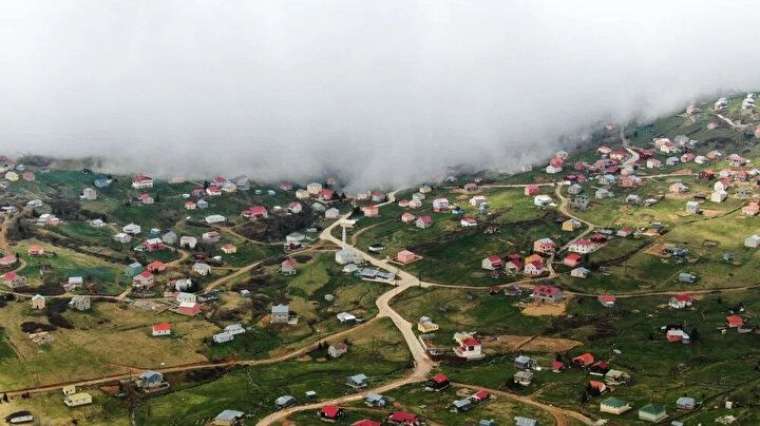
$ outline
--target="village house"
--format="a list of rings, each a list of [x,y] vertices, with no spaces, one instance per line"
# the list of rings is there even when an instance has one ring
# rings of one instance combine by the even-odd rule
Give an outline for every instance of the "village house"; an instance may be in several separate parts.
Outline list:
[[[648,169],[652,169],[661,168],[662,166],[662,161],[656,158],[650,158],[646,160],[646,166]]]
[[[139,190],[142,189],[148,189],[153,188],[153,178],[145,175],[135,175],[132,180],[132,187]]]
[[[97,199],[97,193],[95,189],[88,187],[87,187],[82,190],[80,197],[83,200],[89,201],[93,201]]]
[[[535,196],[534,196],[533,200],[534,206],[543,208],[544,207],[552,206],[554,204],[552,198],[548,195],[544,194],[540,194]]]
[[[39,294],[35,294],[31,299],[31,308],[34,310],[41,310],[45,309],[46,303],[45,297]]]
[[[576,253],[573,252],[566,255],[563,260],[563,264],[569,267],[574,268],[578,266],[582,261],[582,257],[580,254]]]
[[[241,425],[245,415],[245,413],[241,411],[233,410],[229,409],[225,409],[216,416],[211,423],[211,425],[216,426],[237,426]]]
[[[369,205],[361,208],[362,211],[365,217],[378,217],[379,215],[379,207],[376,205]]]
[[[426,316],[422,316],[418,321],[417,328],[420,333],[429,333],[437,331],[439,328],[439,326],[433,322],[431,318]]]
[[[589,196],[586,194],[578,194],[570,198],[570,205],[572,209],[584,211],[588,208],[590,202]]]
[[[288,276],[295,275],[297,271],[296,268],[296,261],[292,258],[289,257],[281,262],[280,268],[280,272],[284,275]]]
[[[334,208],[330,208],[325,211],[325,218],[329,220],[339,219],[340,215],[340,211],[336,208],[332,207]]]
[[[493,255],[483,259],[481,263],[481,268],[487,270],[493,271],[503,269],[503,264],[502,259],[497,255]]]
[[[454,350],[455,355],[466,360],[473,360],[482,359],[484,356],[482,352],[482,343],[470,333],[455,333],[454,338],[457,344]]]
[[[555,286],[549,285],[536,285],[533,290],[531,296],[534,302],[538,302],[557,303],[561,301],[563,297],[563,293],[562,290]]]
[[[515,368],[520,369],[532,369],[536,364],[535,360],[525,355],[518,355],[514,360],[514,364]]]
[[[217,214],[213,214],[213,215],[206,216],[205,219],[206,224],[211,225],[221,224],[226,223],[227,220],[225,216]]]
[[[396,256],[396,260],[400,263],[405,265],[413,262],[417,260],[417,255],[414,253],[408,250],[403,250],[399,252],[398,252]]]
[[[680,272],[678,275],[678,280],[680,283],[689,284],[693,284],[697,281],[697,277],[695,274],[686,272]]]
[[[630,404],[623,400],[614,397],[610,397],[605,399],[600,402],[600,412],[605,413],[616,415],[620,415],[628,411],[632,408]]]
[[[689,190],[687,186],[681,182],[675,182],[669,186],[669,192],[677,194],[682,193],[688,192],[688,190]]]
[[[638,416],[639,420],[645,421],[653,423],[659,423],[667,417],[666,409],[663,405],[655,404],[650,403],[640,408],[638,412]]]
[[[602,294],[597,297],[597,299],[603,307],[609,308],[613,308],[615,306],[616,302],[616,297],[613,295],[606,294]]]
[[[694,300],[692,296],[686,293],[681,293],[671,297],[668,304],[671,308],[676,309],[683,309],[692,306]]]
[[[680,410],[692,410],[696,408],[697,404],[696,400],[694,398],[690,397],[682,396],[684,397],[679,397],[676,401],[676,407]]]
[[[473,227],[477,226],[477,220],[473,217],[469,216],[465,216],[460,219],[460,225],[463,227]]]
[[[17,274],[14,270],[3,274],[3,283],[11,289],[15,289],[20,288],[26,286],[27,282],[25,277]]]
[[[537,254],[533,254],[525,258],[523,273],[529,276],[538,276],[542,275],[545,271],[545,266],[543,258]],[[514,262],[512,259],[510,262]]]
[[[701,210],[700,205],[701,204],[697,201],[691,200],[693,201],[687,201],[686,206],[686,212],[690,214],[699,214]]]
[[[470,198],[469,203],[472,207],[479,207],[483,204],[487,203],[487,198],[483,195],[477,195]]]
[[[562,222],[561,231],[572,232],[582,227],[582,223],[576,219],[569,219]]]
[[[533,184],[529,184],[524,187],[524,195],[529,196],[535,196],[539,194],[540,192],[540,187],[537,185]]]
[[[439,373],[435,375],[427,382],[426,387],[431,389],[437,392],[447,389],[450,385],[449,379],[444,373]]]
[[[578,239],[570,243],[568,247],[568,251],[571,252],[581,254],[588,254],[593,252],[598,249],[598,244],[594,243],[592,240],[583,238],[584,239]]]
[[[727,199],[728,193],[725,191],[715,191],[713,192],[712,192],[710,197],[710,201],[716,203],[721,203]]]
[[[242,217],[251,220],[266,218],[268,217],[268,212],[265,206],[258,205],[256,206],[252,206],[248,208],[241,213]]]
[[[519,370],[513,374],[513,382],[522,386],[529,386],[532,382],[533,376],[533,372],[529,370]]]
[[[144,290],[152,288],[154,284],[154,275],[150,272],[146,270],[139,274],[134,277],[132,281],[132,286],[137,290]]]
[[[365,389],[368,385],[368,377],[364,374],[359,374],[346,377],[346,385],[356,390]]]
[[[327,352],[329,356],[334,359],[336,359],[348,352],[348,347],[344,342],[340,342],[329,345]]]
[[[742,317],[737,314],[733,314],[726,317],[725,321],[728,328],[740,328],[744,325],[744,321]]]
[[[748,248],[752,248],[755,249],[759,247],[760,247],[760,235],[756,234],[754,234],[749,236],[744,239],[744,246]]]
[[[181,236],[179,244],[181,248],[184,248],[194,249],[197,245],[197,238],[192,236]]]
[[[270,322],[273,324],[286,324],[289,322],[290,316],[289,306],[286,304],[280,304],[276,305],[273,305],[271,309]]]
[[[584,279],[588,277],[590,273],[590,270],[584,267],[577,267],[573,269],[572,269],[570,273],[571,277]]]
[[[145,269],[151,273],[156,274],[163,272],[167,269],[167,267],[165,263],[161,261],[157,260],[148,264]]]
[[[430,227],[431,225],[432,227],[432,217],[428,215],[422,215],[424,216],[419,216],[415,222],[416,227],[421,229],[425,229]]]
[[[608,198],[612,198],[614,195],[611,191],[605,188],[600,188],[595,191],[595,198],[599,200],[605,199]]]
[[[166,336],[170,335],[172,331],[172,327],[170,323],[166,322],[158,323],[152,326],[152,336],[157,337],[162,336]]]
[[[410,224],[416,220],[416,216],[413,214],[408,212],[404,212],[401,216],[401,221],[406,224]]]
[[[165,248],[163,242],[160,238],[150,238],[143,242],[142,246],[146,251],[151,252],[159,251]]]
[[[537,240],[533,244],[533,252],[543,254],[553,254],[557,247],[556,243],[552,239],[548,238],[542,238]]]
[[[91,300],[89,296],[83,295],[76,295],[71,298],[68,304],[70,308],[80,311],[88,311],[91,307]]]
[[[193,265],[192,269],[193,273],[194,273],[201,276],[206,276],[210,274],[211,272],[211,266],[205,263],[201,262],[197,262]]]
[[[433,200],[432,204],[434,213],[435,212],[444,212],[448,210],[449,208],[449,203],[448,199],[444,198],[438,198]]]

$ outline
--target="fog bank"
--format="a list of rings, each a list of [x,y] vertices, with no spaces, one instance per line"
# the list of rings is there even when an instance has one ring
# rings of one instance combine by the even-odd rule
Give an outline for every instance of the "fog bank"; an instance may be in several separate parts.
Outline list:
[[[353,187],[394,186],[427,179],[454,165],[515,170],[562,149],[561,136],[577,136],[599,122],[645,119],[684,108],[692,99],[760,86],[760,51],[756,47],[760,11],[752,2],[662,1],[615,2],[599,1],[501,1],[389,0],[381,2],[339,0],[263,1],[119,1],[93,0],[43,1],[6,0],[0,8],[0,153],[37,153],[71,157],[92,155],[108,157],[115,169],[153,173],[192,175],[246,173],[261,180],[302,179],[327,173],[341,175]]]

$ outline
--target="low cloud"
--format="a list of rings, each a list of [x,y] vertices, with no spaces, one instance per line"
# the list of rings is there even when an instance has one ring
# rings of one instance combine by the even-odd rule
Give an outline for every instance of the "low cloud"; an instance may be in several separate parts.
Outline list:
[[[0,149],[10,153],[38,153],[71,157],[93,155],[106,157],[113,168],[154,173],[193,175],[246,173],[261,180],[302,179],[329,174],[339,175],[354,188],[401,185],[438,176],[451,166],[513,170],[545,158],[600,122],[645,119],[679,110],[695,99],[760,87],[760,53],[755,46],[760,11],[751,2],[647,1],[625,4],[603,1],[317,1],[133,1],[73,0],[68,2],[8,0],[0,14]]]

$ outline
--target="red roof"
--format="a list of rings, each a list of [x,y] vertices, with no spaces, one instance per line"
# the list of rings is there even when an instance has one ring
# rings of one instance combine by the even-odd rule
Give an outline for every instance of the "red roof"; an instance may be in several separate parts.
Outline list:
[[[16,279],[17,277],[17,275],[15,271],[11,271],[4,274],[3,277],[6,281],[12,281]]]
[[[341,410],[338,406],[334,405],[326,405],[321,409],[321,413],[323,417],[332,418],[336,418],[339,414]]]
[[[590,353],[585,353],[578,356],[577,356],[572,359],[574,363],[579,363],[585,366],[590,365],[594,362],[594,356]]]
[[[490,397],[490,393],[486,390],[479,390],[474,394],[474,398],[480,401],[488,399]]]
[[[171,324],[167,322],[163,322],[163,323],[154,324],[152,328],[154,332],[159,331],[170,331],[171,329]]]
[[[421,216],[417,219],[423,223],[429,224],[432,223],[432,217],[428,215],[423,215],[425,216]]]
[[[199,304],[195,304],[191,306],[193,307],[181,306],[178,309],[178,313],[185,315],[192,316],[193,316],[201,312],[201,308]]]
[[[439,373],[434,376],[433,377],[431,380],[436,383],[445,383],[449,381],[448,377],[444,374],[443,373]]]
[[[552,361],[552,369],[555,370],[561,370],[563,367],[564,369],[564,363],[560,361],[556,360]]]
[[[147,270],[150,271],[161,271],[167,268],[166,267],[166,266],[162,261],[156,260],[147,265]]]
[[[689,302],[693,300],[692,296],[687,293],[681,293],[674,296],[674,297],[677,301],[684,302]]]
[[[534,288],[533,293],[534,296],[538,295],[539,296],[555,296],[557,295],[562,291],[557,287],[549,285],[539,285]]]
[[[739,315],[730,315],[726,317],[726,322],[728,326],[729,327],[733,328],[737,328],[743,326],[743,318]]]
[[[152,278],[153,276],[153,275],[150,271],[146,270],[139,274],[144,278]]]
[[[460,343],[464,346],[477,346],[481,344],[479,340],[473,337],[469,337],[465,339]]]
[[[152,180],[152,178],[148,176],[144,175],[137,175],[133,177],[133,182],[143,182]]]
[[[603,303],[614,303],[616,300],[616,296],[612,295],[604,294],[598,296],[598,300]]]
[[[321,190],[320,194],[323,199],[328,200],[332,199],[332,198],[334,194],[334,190],[327,188],[325,188]]]
[[[367,419],[363,419],[356,422],[352,423],[352,426],[381,426],[381,424],[382,423]]]
[[[501,258],[497,255],[493,255],[488,257],[488,260],[492,263],[496,264],[497,263],[501,263]]]
[[[417,416],[412,413],[400,411],[391,414],[388,418],[390,421],[399,422],[413,422],[417,421]]]

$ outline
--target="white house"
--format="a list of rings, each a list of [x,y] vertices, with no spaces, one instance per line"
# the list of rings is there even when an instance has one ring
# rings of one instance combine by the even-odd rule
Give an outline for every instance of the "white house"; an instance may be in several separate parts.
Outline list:
[[[218,214],[213,214],[215,215],[210,215],[205,218],[206,223],[210,225],[212,225],[226,222],[226,217]]]
[[[760,235],[756,234],[753,234],[753,235],[746,237],[744,241],[744,246],[750,248],[756,248],[760,247]]]
[[[211,266],[205,263],[199,262],[198,262],[194,264],[192,269],[194,273],[195,273],[201,276],[206,276],[210,274],[211,270]]]
[[[138,225],[133,223],[129,223],[131,224],[126,225],[122,228],[122,232],[123,232],[127,234],[134,235],[141,233],[141,227]]]

